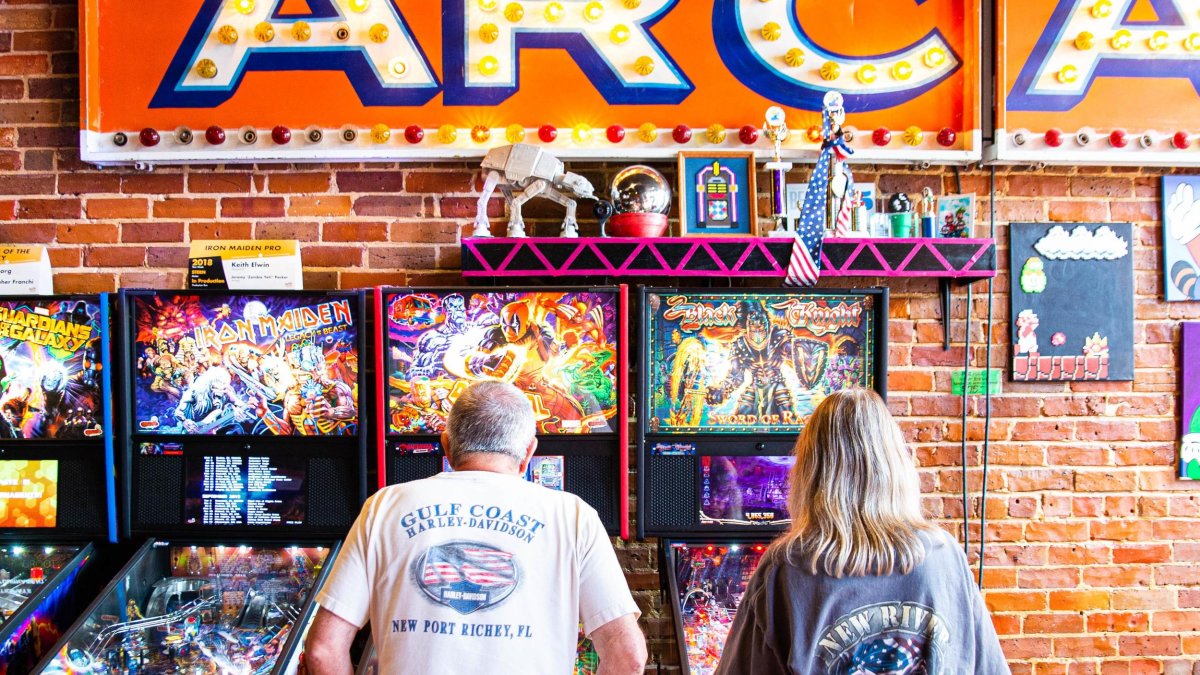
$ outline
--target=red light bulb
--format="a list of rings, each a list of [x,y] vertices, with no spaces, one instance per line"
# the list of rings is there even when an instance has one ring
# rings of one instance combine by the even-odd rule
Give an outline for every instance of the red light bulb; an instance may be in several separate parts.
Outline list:
[[[891,142],[892,136],[890,130],[884,127],[879,127],[872,134],[872,140],[875,145],[880,146],[886,146]]]
[[[1044,141],[1047,146],[1056,148],[1062,146],[1064,139],[1063,133],[1060,129],[1052,128],[1044,133]]]
[[[692,140],[693,134],[691,128],[682,124],[677,126],[673,129],[672,136],[676,143],[683,144],[690,142]]]
[[[538,138],[544,143],[550,143],[554,142],[558,134],[558,129],[552,125],[542,125],[538,131]]]
[[[160,141],[160,135],[154,128],[144,128],[139,135],[139,140],[142,145],[146,147],[153,147],[158,145]]]
[[[606,138],[612,143],[619,143],[623,141],[627,135],[624,127],[620,125],[612,125],[606,129]]]
[[[1126,131],[1122,129],[1117,129],[1110,132],[1109,139],[1110,145],[1115,148],[1125,148],[1128,144],[1128,136]]]
[[[274,128],[271,135],[274,142],[279,145],[284,145],[290,142],[292,135],[292,131],[285,126],[281,125]]]
[[[1183,150],[1188,148],[1191,144],[1191,136],[1185,131],[1177,131],[1172,138],[1172,143],[1175,148]]]
[[[213,125],[208,128],[205,133],[205,140],[211,145],[222,145],[226,140],[226,132],[219,126]]]
[[[753,145],[759,140],[759,130],[755,127],[751,125],[744,125],[739,131],[739,139],[741,143],[748,145]]]
[[[710,553],[712,553],[715,549],[714,545],[710,545],[706,547],[706,551]]]
[[[410,125],[405,130],[404,135],[407,142],[411,144],[415,144],[419,143],[424,139],[425,133],[422,127],[415,125]]]
[[[957,138],[957,134],[956,131],[949,127],[945,127],[937,134],[937,142],[944,147],[949,147],[953,146]]]

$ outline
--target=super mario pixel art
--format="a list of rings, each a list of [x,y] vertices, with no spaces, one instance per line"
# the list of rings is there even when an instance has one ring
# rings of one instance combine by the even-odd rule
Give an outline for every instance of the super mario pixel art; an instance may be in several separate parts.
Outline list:
[[[131,296],[135,330],[133,338],[133,409],[135,433],[207,435],[348,436],[358,432],[358,330],[357,301],[346,296],[298,295],[213,295],[159,294]]]
[[[0,439],[68,439],[101,438],[104,432],[102,425],[103,411],[100,321],[101,312],[95,298],[31,298],[0,300]]]
[[[389,429],[391,433],[439,433],[445,428],[446,416],[458,395],[476,380],[508,381],[524,391],[533,406],[540,434],[612,433],[617,409],[617,292],[491,292],[441,291],[391,294],[385,298],[388,332],[388,381]]]
[[[831,392],[853,387],[875,387],[876,297],[868,295],[841,294],[729,293],[648,293],[647,297],[647,328],[648,428],[651,433],[798,433],[817,405]]]

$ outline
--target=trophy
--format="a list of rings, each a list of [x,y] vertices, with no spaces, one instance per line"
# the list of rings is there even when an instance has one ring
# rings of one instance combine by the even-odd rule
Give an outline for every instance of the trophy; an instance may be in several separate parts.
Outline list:
[[[781,145],[789,136],[785,113],[782,108],[773,106],[767,110],[764,134],[774,145],[774,160],[765,164],[765,168],[772,173],[772,217],[776,222],[775,229],[768,235],[775,237],[788,237],[793,236],[785,202],[785,183],[787,171],[793,167],[792,163],[781,161]]]

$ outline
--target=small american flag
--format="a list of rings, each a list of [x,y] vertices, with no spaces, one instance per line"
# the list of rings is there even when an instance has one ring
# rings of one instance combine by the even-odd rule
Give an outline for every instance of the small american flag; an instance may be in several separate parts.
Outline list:
[[[784,285],[789,286],[811,286],[817,283],[820,273],[819,267],[824,238],[830,181],[830,167],[832,158],[844,159],[851,152],[848,146],[838,138],[834,138],[831,110],[823,110],[823,134],[824,142],[809,182],[797,224],[796,235]],[[841,237],[842,231],[849,232],[851,215],[850,200],[845,198],[837,215],[836,230]],[[854,183],[848,180],[848,188]]]

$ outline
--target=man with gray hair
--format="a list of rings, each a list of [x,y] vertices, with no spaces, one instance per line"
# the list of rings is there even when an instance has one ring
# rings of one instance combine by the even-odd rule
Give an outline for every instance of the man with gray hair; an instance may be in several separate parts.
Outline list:
[[[572,494],[552,490],[521,480],[537,447],[533,410],[526,396],[509,383],[487,381],[474,383],[456,399],[441,440],[453,471],[381,490],[367,501],[317,599],[322,607],[307,637],[306,661],[310,675],[350,675],[349,648],[358,630],[370,621],[381,672],[391,675],[570,674],[573,669],[579,624],[595,643],[603,675],[642,674],[646,659],[645,640],[637,625],[638,611],[596,511]]]

